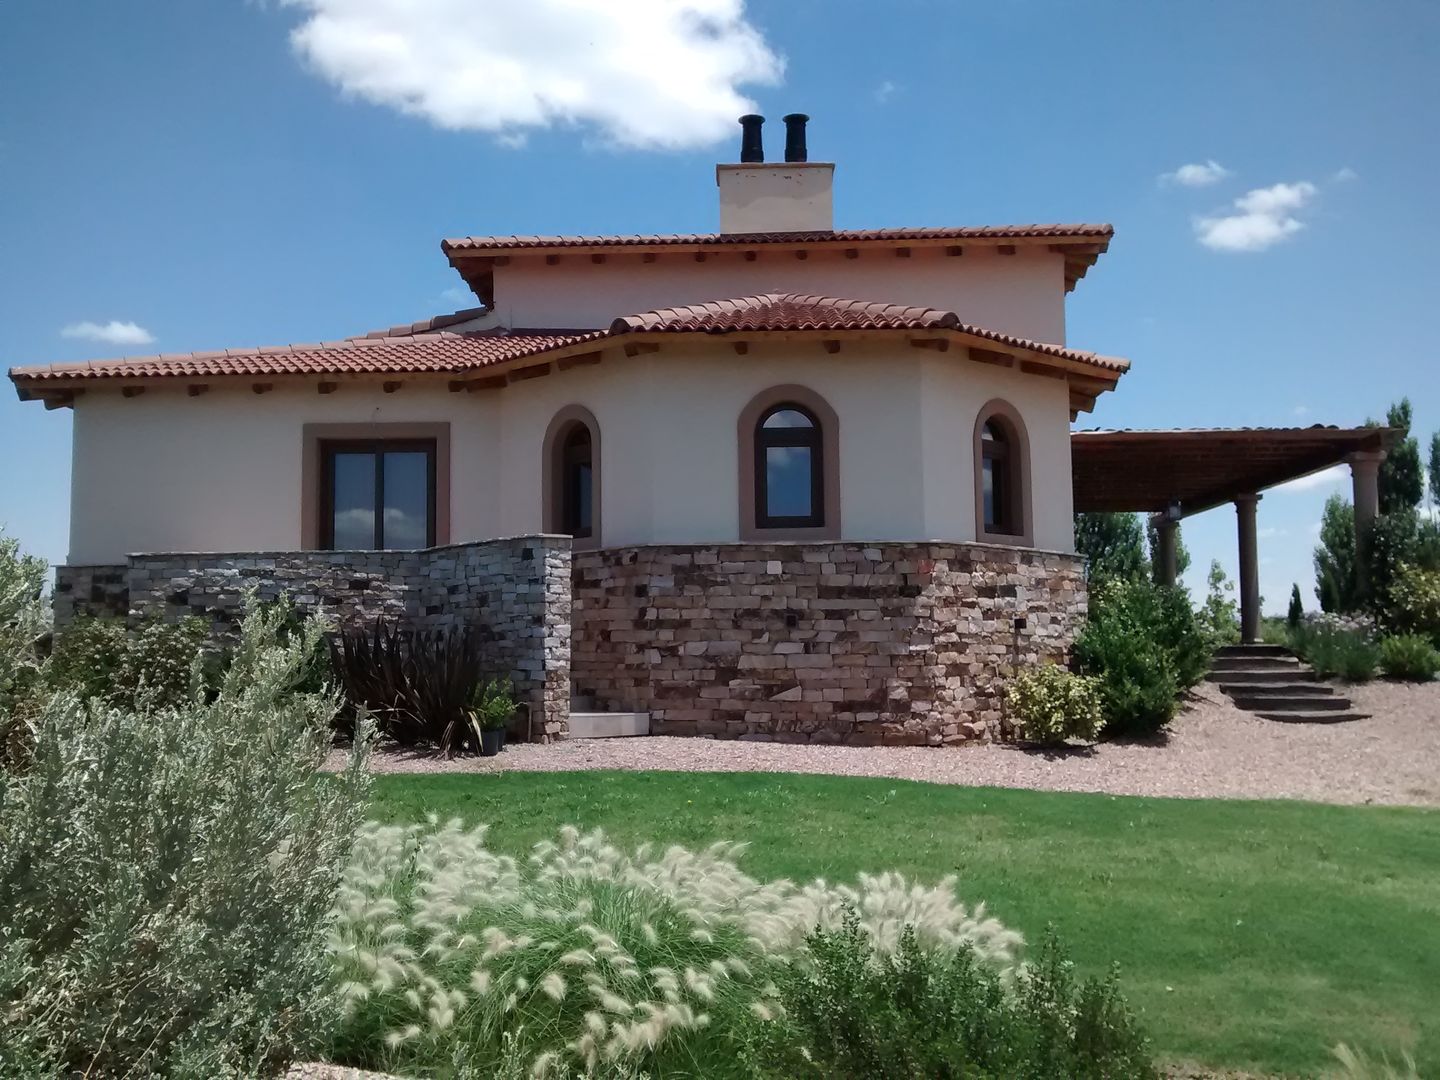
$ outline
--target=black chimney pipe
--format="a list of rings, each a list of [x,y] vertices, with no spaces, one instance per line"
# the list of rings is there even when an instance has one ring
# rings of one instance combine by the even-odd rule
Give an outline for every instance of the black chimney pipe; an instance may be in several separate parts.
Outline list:
[[[808,154],[806,142],[806,124],[809,119],[808,114],[792,113],[783,117],[786,128],[785,162],[808,162]]]
[[[764,122],[764,116],[753,114],[748,114],[738,118],[742,128],[742,140],[740,156],[740,163],[764,163],[764,155],[761,128]]]

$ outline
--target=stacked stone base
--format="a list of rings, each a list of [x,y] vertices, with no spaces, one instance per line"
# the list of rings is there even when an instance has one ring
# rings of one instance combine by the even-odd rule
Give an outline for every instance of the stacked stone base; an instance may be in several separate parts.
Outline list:
[[[574,556],[572,679],[576,692],[607,710],[648,711],[654,733],[781,741],[903,745],[943,745],[1007,735],[1002,706],[1003,681],[1018,667],[1064,658],[1086,610],[1083,562],[1077,556],[987,545],[799,543],[640,547],[579,553]]]

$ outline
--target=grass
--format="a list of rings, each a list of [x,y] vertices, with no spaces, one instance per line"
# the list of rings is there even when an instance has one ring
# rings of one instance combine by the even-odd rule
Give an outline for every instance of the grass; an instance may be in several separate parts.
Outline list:
[[[1055,925],[1083,970],[1098,971],[1117,960],[1131,1004],[1139,1010],[1163,1060],[1303,1075],[1333,1065],[1330,1048],[1342,1041],[1373,1056],[1410,1051],[1424,1075],[1440,1071],[1440,812],[1298,803],[1157,799],[951,787],[889,780],[790,775],[591,772],[543,774],[387,776],[377,779],[374,814],[385,821],[412,822],[430,812],[491,823],[491,845],[519,854],[566,822],[601,828],[626,845],[652,840],[698,846],[723,837],[751,843],[742,865],[754,875],[850,879],[859,871],[891,868],[929,880],[955,872],[964,901],[985,900],[995,915],[1036,941],[1048,922]]]

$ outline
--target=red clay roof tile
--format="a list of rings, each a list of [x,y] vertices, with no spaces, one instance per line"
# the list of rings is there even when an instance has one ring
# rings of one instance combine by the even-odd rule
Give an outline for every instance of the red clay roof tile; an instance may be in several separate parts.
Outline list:
[[[471,236],[442,240],[443,251],[504,250],[560,247],[673,246],[712,246],[778,243],[844,243],[941,239],[990,239],[994,240],[1042,238],[1107,241],[1113,236],[1113,227],[1107,224],[1023,224],[994,226],[893,228],[800,232],[775,232],[740,234],[664,234],[569,236]]]

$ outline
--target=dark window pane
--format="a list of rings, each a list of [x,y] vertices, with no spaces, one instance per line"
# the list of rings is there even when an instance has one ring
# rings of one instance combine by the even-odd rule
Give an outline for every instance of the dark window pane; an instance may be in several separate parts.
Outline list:
[[[982,463],[982,487],[984,526],[986,531],[994,532],[997,528],[996,505],[996,469],[995,462],[987,456]]]
[[[375,455],[370,453],[338,452],[332,456],[332,482],[333,500],[332,519],[333,537],[332,546],[336,549],[372,549],[374,541]]]
[[[809,447],[769,447],[765,449],[766,489],[766,513],[770,518],[809,517],[812,513],[812,455]]]
[[[567,530],[575,537],[590,537],[592,529],[593,499],[593,471],[590,462],[580,462],[572,466],[570,470],[569,488],[567,509],[568,513]]]
[[[411,549],[427,547],[429,543],[428,511],[429,501],[429,462],[427,453],[418,451],[384,453],[384,488],[385,510],[383,528],[383,546],[387,549]]]
[[[792,409],[780,409],[770,415],[765,419],[763,427],[767,429],[786,428],[810,428],[814,426],[810,418],[800,411]]]

